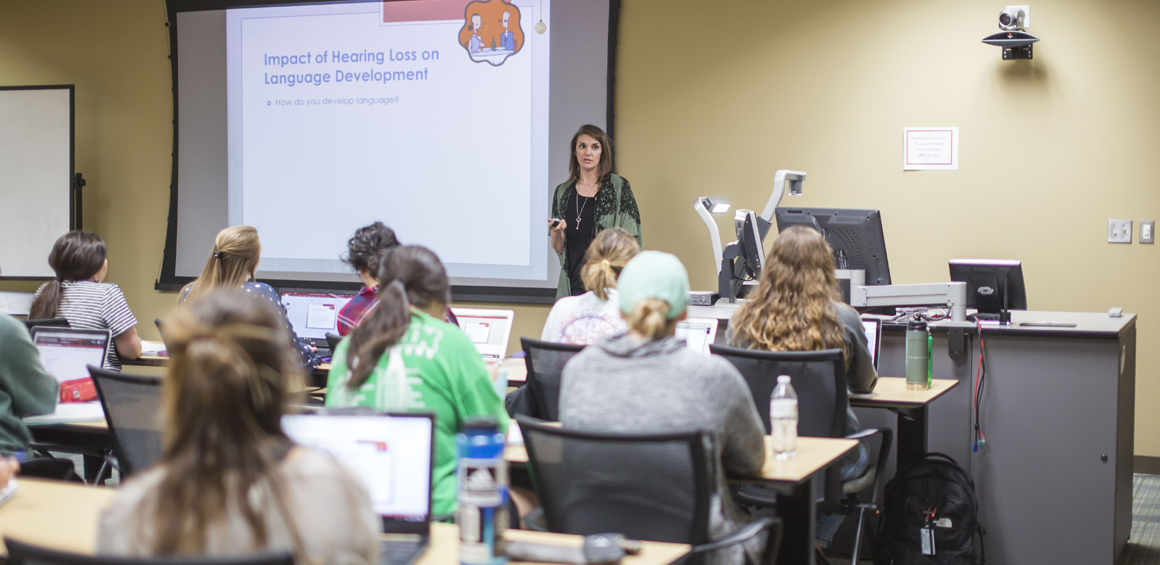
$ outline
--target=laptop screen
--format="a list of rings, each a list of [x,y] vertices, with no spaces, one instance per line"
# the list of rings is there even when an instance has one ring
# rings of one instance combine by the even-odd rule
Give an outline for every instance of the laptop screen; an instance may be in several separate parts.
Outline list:
[[[423,414],[363,415],[296,414],[283,416],[282,428],[295,443],[329,453],[362,480],[369,490],[373,511],[384,518],[384,531],[399,530],[389,527],[390,522],[426,523],[429,517],[432,468],[434,421],[431,415]]]
[[[337,314],[355,295],[331,292],[286,291],[281,294],[281,302],[287,312],[288,318],[297,336],[302,339],[325,340],[325,333],[337,333]]]
[[[691,350],[706,355],[710,354],[709,346],[715,342],[719,321],[715,318],[688,318],[677,324],[675,336],[679,339],[684,339]]]
[[[867,340],[869,352],[871,356],[872,364],[877,371],[878,365],[878,358],[880,349],[881,327],[882,320],[877,318],[862,318],[862,323]]]
[[[103,367],[111,335],[109,330],[96,330],[38,327],[33,329],[32,336],[42,363],[46,370],[60,382],[91,377],[86,366],[91,365],[98,367]]]
[[[472,342],[485,361],[495,361],[502,360],[506,355],[514,314],[513,310],[499,310],[456,308],[452,308],[461,329]]]

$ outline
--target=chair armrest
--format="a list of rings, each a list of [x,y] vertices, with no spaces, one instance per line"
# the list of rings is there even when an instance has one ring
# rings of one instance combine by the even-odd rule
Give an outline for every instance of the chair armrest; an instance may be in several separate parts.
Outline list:
[[[692,547],[691,554],[708,552],[736,545],[751,539],[762,531],[771,530],[776,532],[772,541],[779,545],[782,531],[782,522],[780,518],[762,517],[749,522],[727,537],[718,540]]]
[[[871,504],[877,504],[877,500],[880,484],[885,473],[885,468],[888,461],[889,452],[892,445],[893,435],[893,430],[886,428],[868,428],[847,436],[846,439],[862,440],[875,435],[881,435],[882,437],[878,455],[875,465],[876,475],[874,479],[874,486],[872,490],[871,500]]]

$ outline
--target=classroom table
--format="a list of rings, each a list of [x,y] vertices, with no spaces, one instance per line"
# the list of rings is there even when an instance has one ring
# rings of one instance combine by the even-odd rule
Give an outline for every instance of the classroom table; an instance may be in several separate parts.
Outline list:
[[[0,507],[0,537],[8,537],[55,550],[90,555],[95,551],[99,513],[116,495],[116,490],[98,487],[87,487],[71,483],[19,477],[19,487],[13,498]],[[458,527],[452,524],[434,523],[431,527],[431,545],[416,565],[458,565]],[[692,547],[685,544],[644,542],[640,555],[624,557],[621,565],[668,565],[686,555]],[[583,538],[579,536],[514,530],[509,530],[506,536],[506,540],[581,547]],[[0,547],[2,554],[7,556],[7,548]]]
[[[928,420],[928,405],[958,384],[958,380],[942,379],[932,380],[930,389],[923,391],[907,389],[905,378],[879,376],[872,396],[850,395],[849,400],[851,406],[858,407],[889,409],[897,414],[897,433],[896,468],[901,468],[904,464],[922,457],[927,452]]]
[[[748,484],[778,491],[777,512],[784,524],[784,533],[777,563],[794,564],[813,564],[816,514],[816,501],[817,483],[821,476],[821,472],[833,464],[843,455],[857,445],[858,441],[838,438],[799,437],[796,458],[780,461],[774,456],[771,436],[765,436],[766,455],[765,464],[758,474],[751,476],[729,476],[729,482],[735,484]],[[505,449],[505,460],[514,465],[522,465],[528,462],[527,450],[524,445],[508,445]]]

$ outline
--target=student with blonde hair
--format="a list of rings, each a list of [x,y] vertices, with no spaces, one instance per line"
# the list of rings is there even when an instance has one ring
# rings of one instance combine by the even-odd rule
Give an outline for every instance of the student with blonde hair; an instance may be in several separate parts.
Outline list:
[[[561,298],[551,309],[542,332],[541,340],[577,344],[590,344],[600,338],[620,334],[627,329],[619,310],[619,300],[616,288],[618,278],[625,265],[640,252],[640,247],[635,238],[623,229],[614,227],[601,231],[587,249],[581,275],[587,292],[581,295]]]
[[[302,564],[367,565],[377,563],[378,518],[371,509],[369,494],[363,483],[328,454],[294,444],[281,429],[281,419],[287,407],[288,390],[300,389],[302,374],[295,352],[288,346],[278,309],[237,289],[222,289],[204,293],[166,318],[164,332],[171,361],[163,385],[163,452],[159,463],[126,481],[99,519],[98,554],[140,557],[157,556],[229,556],[288,551]]]
[[[218,233],[210,256],[200,276],[182,289],[179,296],[179,305],[194,301],[216,289],[241,289],[258,299],[272,303],[282,315],[283,325],[298,352],[303,364],[312,368],[317,362],[312,347],[300,341],[293,330],[277,292],[269,284],[256,282],[256,273],[260,258],[261,245],[256,228],[241,225],[225,228]]]
[[[810,351],[828,349],[842,349],[848,371],[847,384],[851,392],[866,393],[873,390],[878,377],[870,359],[867,341],[858,313],[851,307],[843,303],[836,277],[832,249],[817,231],[798,226],[781,232],[770,249],[757,288],[733,315],[728,326],[727,341],[734,347],[773,351]],[[863,442],[841,462],[841,479],[848,480],[860,476],[870,463],[866,446]],[[842,520],[842,516],[819,516],[817,534],[822,547],[828,547]],[[860,431],[861,425],[847,402],[846,436]]]
[[[765,461],[764,432],[747,384],[734,366],[722,358],[697,354],[674,336],[677,323],[685,318],[689,286],[686,269],[675,256],[655,251],[644,251],[631,260],[621,272],[618,283],[621,312],[627,322],[628,332],[591,344],[565,364],[559,401],[560,422],[567,428],[598,432],[660,433],[695,429],[713,433],[717,456],[712,461],[717,482],[710,515],[710,539],[717,540],[729,535],[749,520],[743,510],[733,502],[725,476],[757,474]],[[753,563],[759,562],[763,540],[756,537],[745,544],[710,553],[708,564],[743,564],[747,553]]]

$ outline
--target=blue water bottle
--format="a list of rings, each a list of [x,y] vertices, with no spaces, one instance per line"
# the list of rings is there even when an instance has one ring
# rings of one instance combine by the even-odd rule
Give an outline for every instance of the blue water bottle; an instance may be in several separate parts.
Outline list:
[[[504,535],[509,522],[508,509],[509,494],[506,462],[504,458],[505,436],[499,429],[498,420],[493,417],[482,417],[467,420],[457,438],[459,460],[458,465],[458,522],[460,529],[460,562],[466,565],[496,565],[506,563]]]

